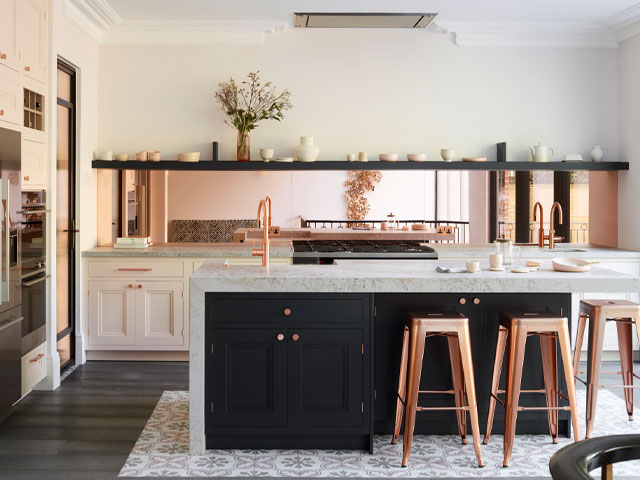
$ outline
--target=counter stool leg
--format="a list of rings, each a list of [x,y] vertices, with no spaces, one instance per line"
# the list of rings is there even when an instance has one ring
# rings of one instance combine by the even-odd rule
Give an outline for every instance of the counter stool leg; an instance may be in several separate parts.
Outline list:
[[[569,402],[574,435],[574,439],[576,442],[581,440],[580,429],[580,425],[578,415],[576,399],[576,391],[575,384],[572,380],[573,378],[573,369],[571,363],[571,352],[570,337],[568,329],[568,322],[565,320],[564,324],[558,332],[558,338],[562,360],[564,373],[567,386],[567,391]]]
[[[621,363],[622,379],[625,386],[633,386],[633,358],[632,329],[632,324],[626,321],[632,319],[624,319],[625,321],[616,321],[618,339],[619,351]],[[633,388],[624,388],[624,392],[626,407],[630,421],[633,420]]]
[[[541,349],[544,381],[546,401],[547,407],[558,407],[558,395],[557,360],[557,355],[556,338],[548,335],[539,335]],[[548,415],[549,430],[554,444],[558,442],[558,409],[551,409],[547,411]]]
[[[465,325],[458,329],[459,350],[458,353],[461,359],[464,380],[466,385],[469,412],[475,452],[479,467],[483,467],[484,463],[482,457],[480,442],[480,436],[476,397],[472,355],[471,354],[471,346],[468,325]],[[460,410],[464,415],[466,421],[466,411]]]
[[[461,356],[461,347],[458,337],[449,335],[447,338],[449,350],[455,403],[456,407],[460,408],[465,406],[465,374],[463,370],[463,366]],[[466,433],[467,433],[466,410],[456,410],[459,432],[463,446],[467,444]]]
[[[580,313],[578,321],[577,332],[573,362],[573,373],[575,377],[578,373],[579,364],[582,347],[584,338],[584,334],[588,317],[584,314]],[[574,378],[574,384],[577,380]]]
[[[491,434],[494,419],[496,404],[496,397],[498,393],[499,383],[508,332],[506,328],[500,325],[497,338],[492,380],[490,401],[488,415],[487,425],[483,442],[483,444],[487,444]]]
[[[507,371],[505,409],[504,446],[504,457],[503,466],[508,467],[512,455],[519,402],[524,357],[527,333],[526,328],[516,325],[512,325],[507,345]]]
[[[406,393],[407,366],[409,343],[409,329],[405,325],[404,329],[399,377],[395,424],[392,440],[392,444],[396,444],[400,432],[405,405],[407,396]]]
[[[411,326],[408,365],[407,394],[405,400],[406,405],[405,410],[405,419],[403,443],[403,453],[402,466],[406,468],[410,455],[414,430],[419,388],[425,343],[425,338],[426,332],[421,328],[417,326]]]
[[[600,384],[600,377],[604,336],[606,319],[592,312],[589,316],[589,332],[588,345],[587,368],[587,390],[586,413],[586,433],[585,438],[590,438],[594,424],[598,392]]]

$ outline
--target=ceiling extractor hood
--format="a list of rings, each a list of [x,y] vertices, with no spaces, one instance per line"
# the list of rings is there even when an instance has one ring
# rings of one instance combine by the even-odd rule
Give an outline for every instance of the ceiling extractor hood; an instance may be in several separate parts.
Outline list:
[[[433,20],[437,14],[431,13],[332,13],[320,12],[316,13],[308,12],[298,12],[294,14],[294,26],[298,28],[426,28]]]

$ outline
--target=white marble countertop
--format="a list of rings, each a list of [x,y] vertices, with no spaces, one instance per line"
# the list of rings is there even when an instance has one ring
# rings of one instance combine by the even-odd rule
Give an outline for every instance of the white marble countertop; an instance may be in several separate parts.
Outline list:
[[[221,258],[252,257],[252,248],[261,248],[261,241],[250,240],[243,243],[214,243],[210,244],[194,243],[155,244],[147,248],[141,249],[113,248],[113,246],[101,246],[83,251],[82,255],[86,257],[156,257],[211,258]],[[271,240],[271,256],[288,258],[292,256],[293,251],[290,241]]]
[[[635,292],[640,290],[640,277],[620,273],[594,266],[588,273],[566,273],[553,271],[550,261],[544,261],[540,271],[527,273],[497,272],[488,272],[488,262],[481,262],[482,271],[474,274],[466,273],[443,274],[435,271],[435,266],[462,267],[464,262],[447,260],[437,261],[409,260],[397,261],[363,260],[359,261],[343,261],[333,265],[272,265],[268,270],[258,266],[223,266],[206,261],[191,277],[191,289],[203,291],[232,292],[399,292],[419,293],[456,292],[464,293],[501,292],[507,293],[538,292],[542,293],[563,292]]]
[[[111,246],[102,246],[83,251],[82,255],[88,257],[173,257],[196,258],[220,258],[251,257],[253,248],[261,247],[261,241],[250,240],[244,243],[229,243],[207,244],[192,243],[176,244],[157,244],[145,249],[116,249]],[[640,262],[640,251],[636,251],[580,244],[558,244],[557,248],[553,250],[536,246],[521,246],[521,255],[522,259],[531,258],[542,259],[563,256],[596,259],[604,263],[609,262]],[[491,244],[428,244],[438,252],[439,258],[444,260],[451,259],[488,259],[489,254],[495,252],[495,247]],[[294,252],[289,239],[271,239],[271,256],[276,257],[290,258]],[[566,251],[568,250],[584,250],[582,251]]]

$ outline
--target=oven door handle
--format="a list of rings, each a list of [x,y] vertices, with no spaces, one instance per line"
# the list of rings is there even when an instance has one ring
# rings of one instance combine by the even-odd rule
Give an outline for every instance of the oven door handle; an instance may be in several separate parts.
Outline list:
[[[30,287],[41,282],[42,282],[51,277],[51,276],[52,275],[48,274],[46,275],[33,280],[23,281],[21,285],[24,287]]]
[[[21,316],[11,320],[4,322],[6,323],[0,324],[0,332],[1,332],[6,329],[9,328],[24,319],[25,318]]]
[[[4,242],[5,258],[0,258],[0,269],[4,275],[4,279],[1,283],[2,290],[0,303],[9,302],[9,277],[10,255],[10,219],[9,178],[3,178],[1,188],[2,191],[1,198],[4,203],[4,222],[5,234],[2,240]]]
[[[41,209],[39,210],[21,210],[16,212],[16,213],[21,215],[36,214],[50,213],[52,211],[48,209]]]
[[[46,267],[45,267],[30,271],[27,273],[22,275],[22,278],[28,277],[30,278],[35,276],[46,271]]]

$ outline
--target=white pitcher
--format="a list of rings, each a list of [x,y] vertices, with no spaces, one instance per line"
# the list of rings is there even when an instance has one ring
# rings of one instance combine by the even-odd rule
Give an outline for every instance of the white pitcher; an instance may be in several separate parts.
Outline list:
[[[539,143],[535,146],[530,146],[529,148],[531,153],[532,161],[537,162],[547,162],[553,157],[554,151],[552,147],[542,145]]]
[[[600,162],[603,159],[605,150],[606,151],[608,151],[607,148],[602,147],[598,145],[597,145],[592,148],[592,149],[590,153],[592,161],[596,162]]]

